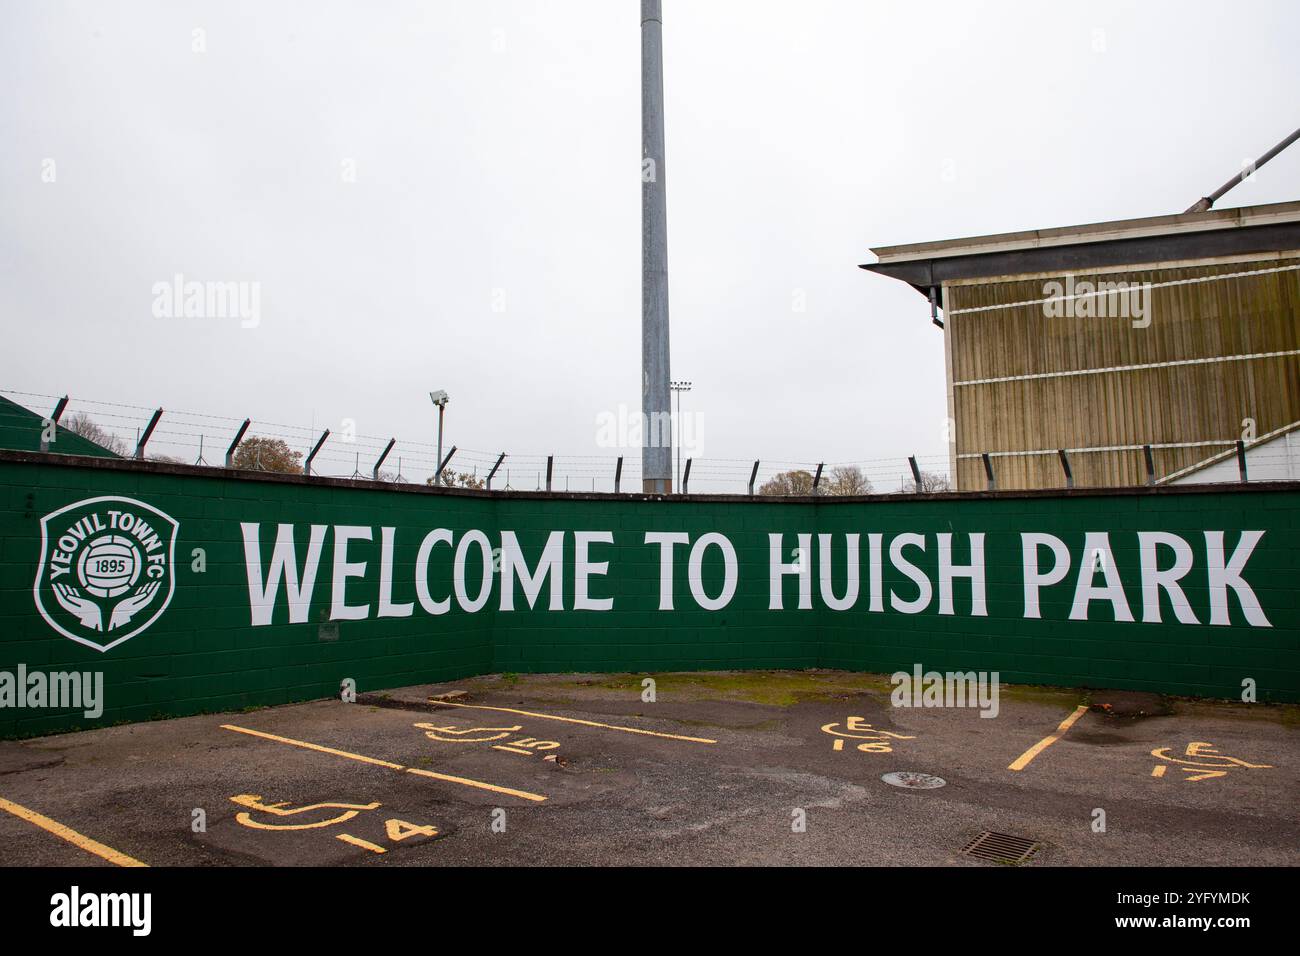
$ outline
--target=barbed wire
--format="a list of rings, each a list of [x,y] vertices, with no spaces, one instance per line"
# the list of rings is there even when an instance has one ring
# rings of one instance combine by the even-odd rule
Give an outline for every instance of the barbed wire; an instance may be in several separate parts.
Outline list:
[[[641,490],[640,445],[603,454],[507,453],[493,478],[493,489],[546,490],[548,464],[552,491],[613,492],[618,461],[622,459],[619,490]],[[311,461],[311,474],[324,477],[371,479],[375,465],[391,440],[395,443],[382,465],[381,478],[417,484],[429,482],[438,468],[436,443],[392,437],[333,432]],[[145,458],[223,467],[228,446],[246,419],[242,417],[166,408],[146,445]],[[913,480],[907,458],[900,456],[825,463],[784,459],[761,459],[753,481],[755,493],[778,476],[800,471],[812,476],[821,465],[826,487],[834,481],[837,470],[856,469],[863,487],[878,491],[910,490]],[[65,427],[80,415],[92,423],[105,444],[122,455],[132,455],[155,413],[155,407],[71,395],[59,423]],[[689,491],[696,492],[747,494],[756,459],[694,457],[686,448],[674,473],[684,473],[689,460]],[[246,436],[282,440],[303,464],[324,430],[251,417]],[[471,485],[483,482],[503,452],[457,446],[446,471],[469,476]],[[0,387],[1,394],[44,419],[41,403],[52,409],[63,396]],[[917,456],[918,468],[947,481],[950,461],[947,456]],[[262,465],[259,446],[249,445],[255,450],[254,467]]]
[[[606,454],[575,454],[507,453],[492,480],[495,490],[546,490],[549,464],[552,491],[609,493],[615,491],[615,472],[622,457],[620,491],[641,490],[640,446]],[[312,459],[312,474],[324,477],[368,479],[391,439],[396,442],[382,466],[381,478],[416,484],[428,483],[438,468],[437,449],[434,443],[368,435],[334,433]],[[202,412],[166,409],[146,447],[146,458],[224,467],[227,447],[245,419]],[[754,459],[694,457],[688,447],[673,467],[679,491],[690,461],[688,492],[746,495],[752,477],[754,492],[791,471],[815,475],[819,462],[761,458],[755,475]],[[157,409],[151,407],[84,397],[70,397],[61,419],[63,426],[79,415],[91,420],[113,451],[131,455]],[[821,463],[823,488],[833,490],[841,478],[851,488],[880,494],[914,490],[915,480],[906,456],[869,458]],[[304,462],[323,430],[251,418],[247,436],[282,440]],[[446,469],[456,476],[468,475],[471,486],[484,481],[502,452],[458,447]],[[1263,446],[1250,448],[1250,477],[1299,477],[1290,473],[1292,454],[1286,449]],[[915,456],[918,471],[941,487],[951,483],[950,460],[944,455]],[[47,414],[32,406],[44,401],[52,408],[62,396],[0,388],[0,393],[43,418]],[[1198,480],[1235,484],[1239,479],[1230,451],[1201,464],[1222,469]],[[1163,443],[1152,448],[1230,447],[1234,441]],[[991,454],[992,458],[1056,455],[1052,450]],[[1069,454],[1116,450],[1109,447],[1067,449]],[[1160,479],[1162,483],[1180,477],[1186,469]],[[978,455],[962,454],[958,460],[978,459]]]

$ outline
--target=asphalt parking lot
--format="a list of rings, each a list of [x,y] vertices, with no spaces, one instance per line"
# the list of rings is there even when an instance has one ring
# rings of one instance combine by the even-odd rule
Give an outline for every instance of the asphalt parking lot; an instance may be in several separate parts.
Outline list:
[[[326,701],[117,727],[0,744],[0,859],[4,865],[358,865],[362,866],[804,864],[1005,866],[961,851],[987,831],[1021,838],[1035,849],[1020,865],[1295,865],[1300,862],[1299,707],[1182,701],[1127,694],[1004,686],[997,718],[983,719],[974,708],[892,708],[886,677],[809,671],[655,675],[655,701],[643,700],[645,675],[495,676]],[[936,789],[899,788],[881,780],[891,772],[925,773],[946,781]]]

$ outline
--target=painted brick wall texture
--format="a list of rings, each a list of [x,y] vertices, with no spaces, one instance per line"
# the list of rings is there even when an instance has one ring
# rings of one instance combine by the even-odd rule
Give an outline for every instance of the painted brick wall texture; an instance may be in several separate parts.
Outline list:
[[[1236,699],[1250,678],[1261,700],[1300,701],[1300,616],[1296,594],[1300,492],[1286,489],[909,497],[775,501],[503,496],[395,490],[330,481],[240,476],[208,470],[80,461],[0,451],[0,672],[103,671],[104,715],[92,721],[69,709],[0,707],[0,736],[25,736],[113,723],[283,703],[335,695],[346,677],[362,692],[496,672],[640,671],[827,667],[882,672],[904,669],[998,671],[1005,682],[1121,688]],[[153,623],[104,652],[63,635],[50,622],[82,634],[42,591],[51,614],[39,611],[33,590],[42,566],[42,518],[92,498],[142,502],[176,520],[174,595]],[[284,580],[265,625],[255,626],[245,526],[257,526],[257,573],[268,579],[279,526],[291,525],[297,573],[304,578],[314,524],[322,544],[312,597],[292,624]],[[692,588],[692,546],[707,534],[720,534],[735,551],[734,596],[718,610],[701,607]],[[505,532],[514,532],[527,569],[536,570],[552,532],[560,532],[562,586],[553,598],[551,578],[542,583],[533,607],[516,579],[511,610],[501,609]],[[1190,562],[1176,582],[1180,595],[1144,585],[1139,533],[1178,535]],[[1037,589],[1040,618],[1027,617],[1025,532],[1056,536],[1068,553],[1069,571]],[[723,545],[702,546],[694,581],[707,603],[727,588]],[[574,610],[578,584],[575,532],[606,532],[613,540],[588,545],[588,600],[613,600],[609,610]],[[462,575],[470,605],[485,578],[491,587],[481,611],[467,612],[455,592],[454,556],[465,534],[481,530],[491,549],[463,548]],[[430,613],[414,583],[422,543],[433,529],[448,529],[450,540],[427,548],[427,600],[449,602],[446,613]],[[408,616],[380,617],[383,528],[392,528],[390,605],[411,605]],[[646,543],[647,532],[685,534],[691,543],[672,547],[671,609],[664,609],[663,546]],[[977,614],[976,586],[960,573],[982,533],[985,613]],[[1093,598],[1074,619],[1081,580],[1099,589],[1113,572],[1121,600]],[[847,610],[832,609],[847,596],[849,535],[856,535],[859,594]],[[161,593],[129,625],[86,636],[103,644],[129,632],[161,605]],[[1244,550],[1246,593],[1222,582]],[[366,565],[342,583],[343,619],[335,607],[341,561]],[[957,573],[944,588],[939,557],[945,534]],[[1051,577],[1052,549],[1033,550],[1033,571]],[[1178,548],[1156,550],[1155,571],[1177,564]],[[829,547],[829,582],[823,582],[822,535]],[[339,527],[356,529],[340,555]],[[773,592],[772,563],[788,565]],[[1206,534],[1224,532],[1219,557]],[[1243,544],[1249,531],[1263,531],[1251,550]],[[1253,624],[1247,607],[1253,595],[1260,608]],[[194,549],[202,549],[205,567],[196,571]],[[59,580],[81,582],[76,568]]]

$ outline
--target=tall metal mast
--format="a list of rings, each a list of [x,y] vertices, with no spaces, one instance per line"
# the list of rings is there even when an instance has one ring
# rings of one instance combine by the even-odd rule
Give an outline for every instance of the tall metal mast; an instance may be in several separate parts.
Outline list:
[[[642,332],[643,491],[647,493],[672,493],[672,425],[670,399],[669,304],[668,300],[664,115],[661,1],[641,0],[642,80],[642,237],[643,253]]]

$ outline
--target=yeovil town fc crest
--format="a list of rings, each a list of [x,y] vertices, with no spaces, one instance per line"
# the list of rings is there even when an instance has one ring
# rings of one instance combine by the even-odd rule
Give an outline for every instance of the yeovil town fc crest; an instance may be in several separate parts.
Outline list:
[[[124,497],[109,496],[84,500],[53,512],[41,518],[41,557],[34,589],[36,606],[51,627],[68,638],[103,652],[137,635],[150,626],[164,612],[174,593],[174,552],[178,523],[166,514],[142,502]]]

